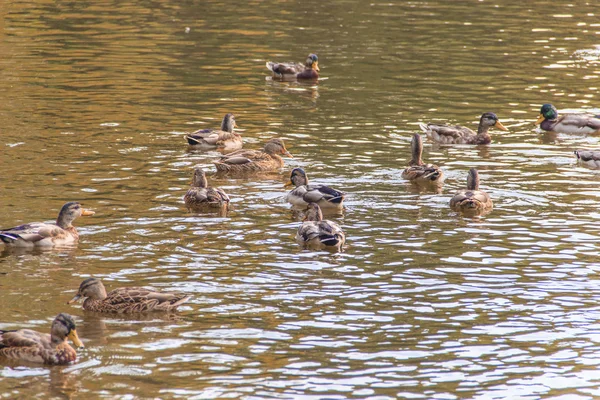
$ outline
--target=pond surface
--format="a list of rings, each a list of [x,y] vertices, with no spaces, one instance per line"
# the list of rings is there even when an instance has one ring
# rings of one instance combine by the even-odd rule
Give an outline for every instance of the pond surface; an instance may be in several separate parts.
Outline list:
[[[533,124],[543,103],[553,102],[559,110],[598,111],[600,21],[596,3],[552,4],[545,1],[301,2],[215,1],[167,1],[59,2],[41,0],[12,2],[0,8],[0,130],[1,134],[0,227],[54,218],[65,201],[80,201],[97,214],[76,221],[82,237],[77,248],[39,252],[4,251],[0,256],[0,330],[25,327],[47,332],[58,312],[72,313],[85,346],[76,363],[65,368],[0,363],[0,398],[289,398],[464,399],[539,398],[588,399],[600,396],[600,281],[600,204],[599,171],[577,166],[572,150],[600,147],[597,137],[539,134]],[[218,125],[226,112],[234,112],[247,148],[259,148],[271,137],[283,137],[293,157],[279,174],[241,179],[212,177],[217,152],[189,151],[184,132]],[[303,166],[312,180],[348,192],[344,214],[331,216],[348,234],[344,253],[304,251],[293,240],[301,215],[283,201],[290,169]],[[510,132],[493,131],[491,146],[438,146],[425,139],[424,159],[442,166],[448,178],[439,193],[415,187],[399,178],[410,157],[409,142],[421,121],[451,122],[475,128],[482,112],[494,111]],[[100,277],[109,290],[122,286],[145,286],[192,293],[193,297],[175,316],[121,317],[96,315],[66,304],[84,278]],[[187,213],[182,200],[196,164],[208,170],[210,184],[226,189],[234,208],[226,216]],[[494,211],[482,218],[464,218],[449,210],[448,201],[464,185],[470,167],[479,168],[482,188],[494,198]],[[268,78],[265,60],[302,61],[310,51],[318,54],[322,78],[317,84],[281,83]]]

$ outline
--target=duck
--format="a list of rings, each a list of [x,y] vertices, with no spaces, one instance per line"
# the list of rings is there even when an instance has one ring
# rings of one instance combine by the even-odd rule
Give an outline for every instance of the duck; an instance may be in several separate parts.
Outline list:
[[[227,208],[229,204],[230,199],[223,189],[208,186],[208,182],[204,170],[197,166],[195,169],[190,187],[183,198],[185,204],[189,211],[208,207],[211,208]]]
[[[309,54],[304,64],[296,63],[279,63],[270,61],[266,62],[266,67],[273,73],[273,77],[283,80],[296,79],[313,80],[317,80],[319,76],[318,58],[316,54]]]
[[[466,190],[461,190],[453,196],[449,203],[451,208],[456,211],[471,214],[483,214],[491,211],[493,207],[493,202],[490,196],[484,191],[479,189],[479,176],[478,172],[475,168],[471,168],[468,173]]]
[[[75,219],[81,216],[91,216],[96,212],[83,208],[79,202],[68,202],[61,208],[55,224],[50,223],[36,222],[20,225],[12,228],[0,230],[0,240],[9,246],[22,247],[49,247],[71,245],[78,242],[79,236],[77,230],[72,224]]]
[[[308,203],[307,210],[303,222],[299,227],[296,235],[296,239],[299,243],[311,248],[336,250],[339,251],[345,243],[345,235],[341,227],[334,222],[323,219],[322,211],[318,204],[314,203]]]
[[[106,290],[101,280],[96,278],[91,277],[84,280],[80,285],[77,294],[66,304],[71,304],[83,298],[83,309],[87,311],[125,314],[140,313],[157,311],[168,312],[175,311],[177,307],[186,302],[192,297],[183,293],[159,292],[144,288],[134,287],[124,287],[115,289],[107,294]]]
[[[278,155],[281,154],[293,159],[293,157],[287,150],[282,139],[278,138],[274,138],[269,140],[265,145],[263,150],[239,150],[225,155],[218,160],[214,161],[217,171],[221,173],[244,173],[276,171],[284,166],[284,160]]]
[[[421,159],[423,147],[421,136],[418,134],[414,134],[411,141],[411,149],[412,157],[407,168],[403,170],[401,177],[415,183],[441,183],[444,179],[444,173],[437,165],[424,163]]]
[[[579,161],[583,164],[589,167],[594,168],[600,168],[600,151],[586,150],[575,150],[574,153]]]
[[[568,134],[586,134],[595,133],[600,131],[600,119],[598,116],[594,116],[583,114],[566,114],[559,116],[557,109],[551,104],[544,104],[540,110],[540,114],[536,122],[542,130]]]
[[[310,203],[318,204],[322,208],[341,208],[345,197],[345,193],[321,184],[310,184],[306,172],[301,168],[294,168],[291,173],[290,180],[286,186],[294,185],[296,187],[286,195],[286,201],[296,206],[301,206],[305,207]]]
[[[488,132],[491,127],[495,127],[503,131],[509,131],[502,124],[495,113],[487,112],[481,116],[477,132],[465,127],[457,125],[456,126],[429,124],[419,123],[421,129],[427,136],[430,140],[443,144],[466,144],[483,145],[491,143],[491,137]]]
[[[76,360],[77,356],[76,350],[66,340],[70,339],[76,347],[84,347],[77,334],[75,321],[71,316],[65,313],[61,313],[56,316],[51,325],[50,334],[42,333],[30,329],[8,330],[0,330],[0,356],[15,360],[53,365],[65,365]]]
[[[194,148],[211,149],[217,148],[232,151],[240,149],[243,146],[241,134],[234,132],[234,128],[238,127],[235,120],[235,116],[231,113],[227,113],[223,118],[220,130],[212,129],[204,129],[193,132],[186,135],[186,139],[189,145]]]

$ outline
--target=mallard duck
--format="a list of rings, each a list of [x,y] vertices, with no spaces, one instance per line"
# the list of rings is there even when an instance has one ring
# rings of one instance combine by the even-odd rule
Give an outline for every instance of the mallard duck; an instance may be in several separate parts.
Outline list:
[[[99,279],[95,278],[88,278],[81,283],[77,293],[67,304],[71,304],[84,297],[83,309],[87,311],[124,314],[139,313],[155,311],[175,311],[178,306],[188,301],[191,296],[183,293],[175,293],[159,292],[143,288],[135,287],[128,287],[118,288],[113,290],[107,294],[105,287]]]
[[[227,207],[230,201],[230,199],[226,193],[220,188],[209,187],[205,173],[200,167],[196,167],[194,171],[193,178],[190,187],[184,197],[185,204],[189,210],[201,209],[206,207],[219,208]]]
[[[489,144],[491,141],[491,137],[488,132],[490,127],[494,126],[503,131],[509,131],[502,125],[495,113],[487,112],[481,115],[477,133],[467,127],[430,124],[419,124],[420,127],[432,141],[444,144],[476,144],[474,145]]]
[[[324,248],[340,250],[345,242],[345,235],[341,228],[334,222],[327,220],[323,220],[323,214],[318,204],[313,203],[309,203],[304,219],[297,232],[296,237],[296,241],[309,247],[322,249]]]
[[[218,148],[228,150],[236,150],[242,148],[242,138],[240,134],[234,132],[234,128],[238,127],[233,114],[229,113],[224,116],[220,130],[212,129],[204,129],[196,131],[186,135],[186,138],[189,145],[198,148],[204,148],[208,149],[213,148]]]
[[[290,182],[285,186],[297,186],[287,194],[286,199],[289,203],[298,206],[306,206],[310,203],[316,203],[322,208],[327,208],[331,207],[340,208],[345,197],[345,193],[336,190],[324,185],[316,184],[318,185],[310,184],[307,176],[305,172],[302,168],[294,168],[291,173]]]
[[[87,216],[94,215],[96,212],[81,208],[81,203],[75,202],[69,202],[64,205],[59,213],[55,224],[37,222],[25,224],[12,228],[0,230],[0,238],[5,244],[20,247],[26,247],[43,246],[48,247],[75,244],[78,241],[79,235],[76,229],[71,223],[80,216]]]
[[[71,340],[76,347],[84,347],[77,334],[75,322],[71,316],[61,312],[54,320],[52,324],[50,334],[40,333],[29,329],[9,330],[0,330],[0,355],[10,359],[39,363],[50,364],[67,364],[76,360],[77,355],[75,350],[67,342],[67,338]]]
[[[416,183],[428,183],[432,182],[439,183],[443,181],[444,177],[443,171],[436,165],[423,163],[421,157],[423,148],[421,136],[418,134],[414,134],[411,143],[411,149],[412,157],[407,168],[402,172],[401,177]]]
[[[485,192],[479,189],[479,176],[477,170],[474,168],[470,168],[467,180],[467,189],[459,191],[450,201],[450,206],[453,210],[465,213],[476,214],[486,213],[492,210],[493,206],[493,202],[490,196]]]
[[[565,133],[570,134],[574,133],[587,134],[594,133],[600,131],[600,119],[591,115],[581,114],[566,114],[559,116],[556,108],[551,104],[544,104],[541,108],[536,124],[540,124],[540,128],[546,131],[551,131],[559,133]]]
[[[269,61],[266,63],[266,67],[273,72],[273,77],[284,80],[289,79],[306,79],[315,80],[319,78],[318,70],[319,72],[318,62],[318,58],[316,54],[309,54],[304,65],[299,63],[278,63]]]
[[[293,157],[286,149],[282,139],[276,138],[268,141],[264,147],[264,151],[254,150],[241,150],[225,155],[214,163],[218,172],[227,173],[246,173],[264,171],[274,171],[284,166],[284,160],[278,155],[281,154],[293,158]]]
[[[584,150],[575,150],[574,153],[578,159],[583,164],[589,167],[594,168],[600,168],[600,151]]]

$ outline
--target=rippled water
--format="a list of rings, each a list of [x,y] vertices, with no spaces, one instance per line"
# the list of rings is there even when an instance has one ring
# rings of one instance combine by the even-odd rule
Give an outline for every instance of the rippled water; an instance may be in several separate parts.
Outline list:
[[[586,399],[600,396],[600,332],[598,298],[600,206],[599,172],[578,166],[572,154],[574,148],[600,148],[597,137],[538,134],[533,124],[542,103],[552,102],[560,109],[597,110],[600,63],[594,55],[600,32],[596,3],[552,4],[540,1],[366,2],[128,2],[12,2],[0,8],[0,70],[2,159],[0,226],[54,218],[64,201],[79,200],[98,214],[77,220],[82,240],[77,248],[42,252],[4,251],[0,257],[0,329],[27,327],[46,332],[58,312],[74,314],[85,346],[76,363],[65,368],[1,363],[0,397],[153,398],[534,398]],[[218,153],[188,151],[183,132],[218,125],[225,112],[234,112],[248,148],[259,148],[270,137],[284,137],[293,156],[283,172],[254,179],[208,178],[230,194],[234,208],[225,216],[187,213],[182,201],[196,164],[210,171]],[[344,215],[332,216],[347,232],[347,248],[340,254],[304,251],[293,240],[301,216],[283,201],[289,170],[300,165],[313,180],[348,192]],[[493,132],[493,144],[479,147],[425,145],[424,159],[442,165],[448,178],[440,193],[414,188],[399,177],[409,158],[409,141],[421,121],[447,121],[474,127],[483,111],[495,111],[510,133]],[[88,275],[102,278],[108,289],[135,285],[190,292],[195,297],[175,316],[124,317],[99,316],[65,304]],[[494,199],[494,212],[482,218],[463,218],[448,209],[449,198],[465,184],[469,167],[479,168],[483,187]],[[302,61],[308,52],[318,53],[323,78],[316,84],[281,83],[267,79],[266,60]]]

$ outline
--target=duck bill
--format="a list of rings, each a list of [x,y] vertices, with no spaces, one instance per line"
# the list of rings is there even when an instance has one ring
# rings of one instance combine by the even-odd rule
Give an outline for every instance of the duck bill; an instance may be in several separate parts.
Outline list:
[[[290,158],[294,158],[286,149],[283,154],[284,155]]]
[[[84,209],[83,211],[82,209],[82,214],[80,215],[85,216],[91,216],[95,214],[95,211],[91,211],[91,210]]]
[[[536,124],[541,124],[545,119],[545,117],[541,114],[537,117]]]
[[[313,63],[313,69],[317,71],[321,71],[320,70],[318,66],[318,61],[317,61]]]
[[[67,337],[74,343],[76,347],[85,347],[79,338],[75,329],[74,329],[70,331]]]
[[[72,304],[78,301],[82,297],[81,294],[76,294],[78,295],[75,295],[72,299],[67,302],[67,304]]]
[[[285,183],[284,187],[290,187],[294,186],[293,182],[291,180],[289,181],[286,183]]]
[[[508,131],[508,129],[504,126],[503,125],[498,119],[495,124],[493,125],[497,128],[503,131]]]

